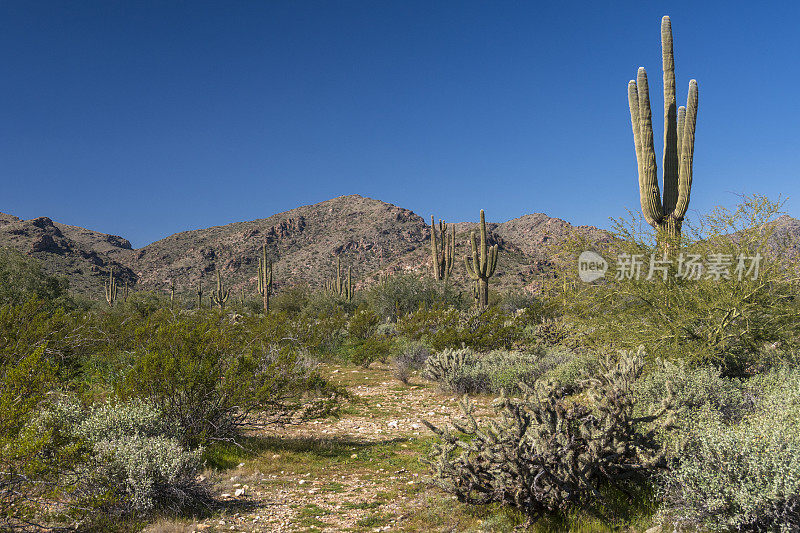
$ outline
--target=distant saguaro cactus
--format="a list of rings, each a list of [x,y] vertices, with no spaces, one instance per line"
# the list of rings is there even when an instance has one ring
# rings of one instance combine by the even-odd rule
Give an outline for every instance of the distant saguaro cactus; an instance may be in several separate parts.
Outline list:
[[[197,304],[198,309],[202,308],[202,297],[203,293],[202,286],[202,282],[200,279],[198,282],[198,287],[196,293],[198,297],[198,306]]]
[[[498,256],[498,245],[488,246],[487,239],[487,235],[484,210],[480,210],[480,248],[476,240],[476,236],[475,231],[472,231],[470,237],[472,252],[471,262],[469,255],[465,256],[465,264],[468,275],[475,281],[478,287],[478,303],[479,307],[484,308],[488,305],[488,281],[493,275],[496,268]]]
[[[675,76],[671,22],[669,16],[663,16],[661,26],[662,54],[664,91],[663,203],[658,183],[653,127],[647,76],[644,67],[639,67],[636,80],[628,81],[628,97],[638,169],[641,208],[646,221],[658,230],[660,240],[677,240],[681,233],[681,226],[689,204],[693,174],[693,158],[698,100],[698,86],[696,80],[690,80],[686,107],[676,108]]]
[[[115,278],[113,272],[113,266],[112,266],[109,273],[109,279],[105,286],[105,297],[107,302],[110,307],[113,307],[114,303],[116,302],[118,290],[118,286]]]
[[[272,262],[267,260],[267,256],[266,243],[262,247],[262,254],[259,259],[258,272],[258,291],[263,298],[263,307],[265,315],[269,313],[269,299],[272,291],[273,275]]]
[[[437,232],[432,214],[431,219],[431,250],[433,266],[433,274],[435,279],[447,281],[453,269],[453,259],[455,255],[455,230],[448,232],[448,225],[442,220],[439,221],[439,239],[437,239]],[[439,249],[439,241],[441,241],[442,247],[441,252]]]
[[[347,277],[344,281],[341,274],[341,268],[340,257],[337,255],[336,264],[336,277],[333,279],[326,282],[325,287],[326,292],[339,297],[345,298],[349,301],[352,300],[354,293],[354,287],[352,281],[352,271],[351,267],[348,267]]]
[[[212,300],[220,309],[224,309],[225,304],[230,294],[230,289],[226,290],[219,270],[217,270],[217,286],[216,290],[212,290],[212,294],[211,296]]]
[[[175,283],[175,279],[171,280],[170,291],[170,308],[174,308],[175,290],[176,286]]]

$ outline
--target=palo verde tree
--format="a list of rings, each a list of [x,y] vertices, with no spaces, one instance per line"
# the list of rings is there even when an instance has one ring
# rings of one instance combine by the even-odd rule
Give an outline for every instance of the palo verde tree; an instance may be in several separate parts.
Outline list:
[[[633,134],[637,159],[641,207],[645,220],[658,231],[660,241],[680,239],[681,226],[688,207],[691,192],[696,119],[698,104],[698,86],[696,80],[690,79],[687,104],[676,109],[675,75],[671,23],[668,16],[663,16],[661,26],[664,99],[663,198],[663,202],[658,182],[652,118],[647,77],[644,67],[638,68],[637,80],[631,80],[628,85],[628,95]]]
[[[465,256],[465,264],[468,275],[474,280],[478,287],[478,303],[479,307],[484,308],[488,305],[488,282],[494,273],[496,268],[498,255],[498,245],[489,246],[487,242],[487,234],[484,211],[480,210],[480,247],[478,247],[475,231],[472,231],[470,237],[472,252],[471,263],[469,255]]]

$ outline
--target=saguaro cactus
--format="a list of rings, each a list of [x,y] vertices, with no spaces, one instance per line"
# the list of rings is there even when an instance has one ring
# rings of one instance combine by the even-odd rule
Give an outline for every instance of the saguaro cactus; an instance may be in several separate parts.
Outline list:
[[[226,290],[223,283],[220,272],[218,269],[217,274],[217,290],[212,290],[212,294],[211,296],[212,300],[220,309],[224,309],[225,304],[230,294],[230,290]]]
[[[258,272],[258,292],[263,296],[263,306],[265,315],[269,313],[269,299],[272,291],[273,275],[272,262],[267,260],[267,256],[266,243],[262,247],[262,255],[259,259]]]
[[[198,281],[198,288],[196,292],[196,293],[198,297],[198,306],[197,304],[198,309],[202,308],[202,297],[203,293],[202,286],[202,280]]]
[[[477,243],[475,231],[471,232],[472,261],[470,263],[470,255],[465,256],[465,264],[468,275],[478,284],[479,299],[478,303],[479,307],[484,308],[488,305],[488,280],[494,273],[496,268],[498,255],[498,248],[497,244],[489,247],[487,243],[487,235],[484,210],[480,210],[480,248]]]
[[[453,258],[455,254],[455,230],[448,232],[448,225],[442,220],[439,221],[439,232],[440,238],[437,240],[437,231],[434,222],[434,217],[431,215],[431,250],[433,266],[433,274],[435,279],[447,281],[453,269]],[[441,252],[439,249],[439,241],[441,241],[442,247]]]
[[[170,308],[174,307],[175,292],[176,286],[174,278],[172,281],[171,279],[170,292]]]
[[[698,86],[696,80],[690,80],[686,106],[676,109],[675,76],[671,23],[668,16],[663,16],[661,26],[662,54],[664,91],[663,202],[658,182],[651,109],[646,71],[642,66],[638,70],[637,79],[628,82],[628,96],[638,169],[641,208],[646,221],[657,229],[661,240],[675,240],[680,236],[681,226],[688,207],[691,192],[696,119],[698,104]]]
[[[109,306],[112,307],[116,301],[117,297],[118,290],[118,286],[115,278],[113,272],[113,265],[110,270],[108,282],[105,285],[105,297]]]
[[[351,267],[348,267],[347,277],[344,281],[341,274],[340,256],[337,256],[336,271],[336,277],[332,280],[327,281],[325,284],[325,289],[328,293],[345,298],[349,301],[352,300],[354,293],[354,287],[352,281],[352,271]]]

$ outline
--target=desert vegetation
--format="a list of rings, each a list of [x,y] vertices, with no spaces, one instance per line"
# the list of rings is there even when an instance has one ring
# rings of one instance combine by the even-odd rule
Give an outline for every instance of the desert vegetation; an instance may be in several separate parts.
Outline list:
[[[647,78],[643,68],[628,89],[643,214],[616,221],[611,239],[601,243],[575,231],[554,250],[552,271],[532,291],[493,288],[508,249],[494,241],[482,210],[477,228],[462,236],[465,253],[457,256],[455,225],[429,225],[430,253],[418,269],[404,272],[358,269],[356,253],[330,256],[328,274],[317,286],[281,279],[266,241],[257,243],[250,286],[230,285],[221,266],[214,269],[215,289],[168,279],[168,292],[139,290],[108,269],[104,290],[93,298],[71,292],[66,279],[44,273],[41,263],[7,248],[0,249],[0,530],[19,531],[290,531],[796,531],[800,526],[800,375],[796,365],[800,336],[796,246],[776,233],[782,203],[757,195],[744,197],[738,207],[687,220],[698,101],[698,83],[691,81],[686,107],[676,108],[671,24],[662,19],[665,121],[662,199],[658,184]],[[617,262],[603,279],[579,281],[578,256],[587,249]]]

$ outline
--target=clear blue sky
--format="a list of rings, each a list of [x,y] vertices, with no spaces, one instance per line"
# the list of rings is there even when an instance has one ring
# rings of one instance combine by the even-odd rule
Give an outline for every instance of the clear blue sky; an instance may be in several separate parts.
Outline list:
[[[25,218],[40,216],[128,237],[136,248],[175,232],[257,218],[340,195],[358,193],[452,221],[475,220],[482,207],[491,221],[503,221],[537,211],[577,223],[608,227],[608,218],[638,207],[636,168],[625,87],[641,64],[649,70],[655,115],[661,115],[660,18],[672,16],[680,100],[684,100],[690,77],[699,80],[700,98],[691,211],[705,212],[716,204],[735,204],[735,193],[784,194],[788,213],[800,217],[800,35],[798,2],[637,2],[376,1],[46,1],[0,1],[0,171],[0,210]],[[657,120],[657,149],[660,153],[661,124]]]

